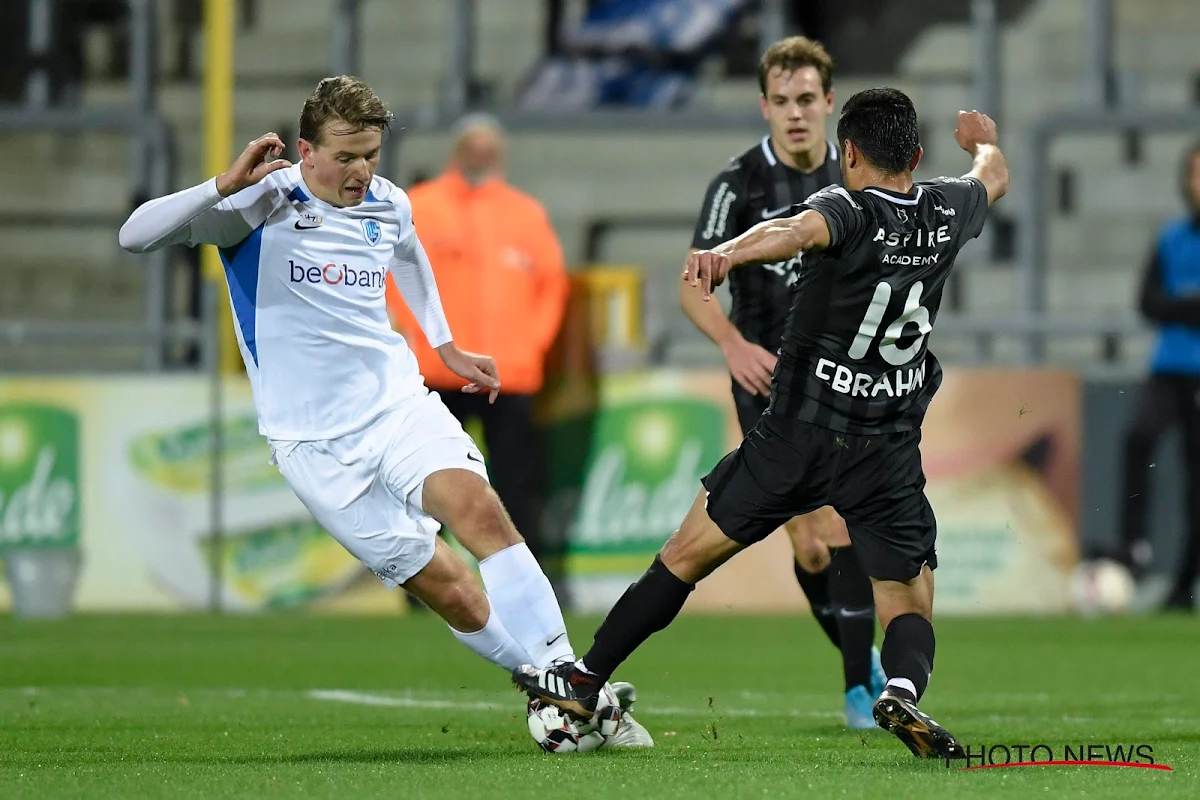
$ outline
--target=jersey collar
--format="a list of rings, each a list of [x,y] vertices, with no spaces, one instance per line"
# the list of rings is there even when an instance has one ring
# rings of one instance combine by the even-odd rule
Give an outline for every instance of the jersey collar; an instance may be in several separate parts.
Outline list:
[[[915,185],[913,194],[907,194],[884,188],[878,187],[867,187],[864,191],[875,195],[881,198],[898,205],[910,206],[917,205],[923,193],[923,188],[919,185]]]

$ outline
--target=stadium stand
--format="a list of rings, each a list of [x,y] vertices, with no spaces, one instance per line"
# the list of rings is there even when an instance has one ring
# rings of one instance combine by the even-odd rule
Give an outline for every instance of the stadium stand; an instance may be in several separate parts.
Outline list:
[[[580,266],[589,256],[610,263],[638,263],[646,269],[652,335],[671,345],[660,350],[673,363],[711,362],[715,354],[676,310],[673,285],[691,221],[709,175],[756,134],[754,129],[675,132],[627,129],[572,132],[514,130],[508,169],[512,182],[545,199],[571,262]],[[0,247],[6,279],[0,287],[0,317],[45,320],[137,320],[145,313],[141,262],[119,253],[114,231],[134,201],[127,177],[128,142],[119,136],[20,135],[0,134],[10,155],[7,185],[24,188],[0,194]],[[1132,312],[1138,271],[1155,224],[1179,209],[1178,198],[1160,189],[1174,183],[1178,155],[1187,137],[1175,135],[1121,136],[1105,134],[1064,136],[1051,149],[1051,172],[1038,184],[1049,195],[1047,303],[1051,311],[1097,314]],[[270,128],[294,138],[293,109],[330,66],[333,5],[329,0],[257,0],[252,20],[242,20],[237,37],[236,142],[244,142]],[[1008,207],[1031,188],[1024,168],[1027,135],[1032,122],[1053,110],[1081,104],[1086,39],[1079,23],[1085,0],[1039,0],[1003,26],[1001,54],[1004,83],[1023,86],[1019,92],[1003,92],[999,119],[1018,188]],[[926,160],[919,175],[960,172],[965,162],[951,141],[952,111],[972,105],[965,63],[970,63],[971,31],[967,22],[934,15],[897,58],[893,75],[847,74],[835,83],[840,98],[868,85],[890,82],[911,93],[926,122]],[[1122,99],[1149,108],[1192,109],[1196,103],[1196,67],[1189,32],[1200,28],[1200,6],[1188,0],[1117,0],[1116,57]],[[443,43],[451,26],[451,3],[412,3],[401,16],[389,2],[365,0],[361,25],[361,72],[398,111],[437,108],[446,73]],[[529,2],[516,4],[479,3],[473,68],[481,96],[505,105],[530,94],[531,74],[544,55],[544,6]],[[163,47],[157,108],[172,124],[177,146],[176,184],[183,185],[200,178],[203,103],[200,82],[175,75],[173,51]],[[999,315],[1013,307],[1012,252],[982,254],[960,275],[961,310]],[[689,109],[756,114],[753,77],[728,75],[706,60],[696,66]],[[9,349],[4,368],[138,368],[138,348],[38,347],[35,359],[17,362]],[[97,28],[84,30],[84,105],[102,107],[128,102],[128,86],[107,76],[112,37]],[[403,185],[414,172],[435,170],[445,158],[446,139],[441,131],[414,124],[407,132],[391,177]],[[1051,342],[1049,358],[1074,365],[1094,363],[1104,355],[1102,343],[1088,338]],[[653,216],[680,221],[657,228],[612,228],[598,252],[587,252],[597,218]],[[1135,336],[1118,352],[1119,363],[1136,370],[1144,363],[1145,338]],[[945,336],[937,344],[944,358],[971,358],[971,342]],[[186,22],[164,12],[158,20],[160,42],[177,41]],[[187,282],[179,281],[171,301],[177,310],[186,307]],[[713,6],[725,14],[741,13],[740,3],[730,0]]]

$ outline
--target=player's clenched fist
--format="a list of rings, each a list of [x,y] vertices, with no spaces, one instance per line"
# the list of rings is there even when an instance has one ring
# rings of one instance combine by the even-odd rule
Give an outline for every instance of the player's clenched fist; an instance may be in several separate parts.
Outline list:
[[[995,122],[985,114],[977,111],[959,111],[957,119],[957,127],[955,133],[956,140],[962,149],[973,154],[980,145],[996,145],[998,141],[998,135]]]
[[[276,133],[271,132],[251,142],[225,173],[217,177],[217,187],[220,194],[227,197],[262,180],[269,173],[292,166],[288,160],[277,157],[285,151],[283,141]]]
[[[690,253],[686,261],[682,279],[694,286],[699,285],[703,296],[706,301],[710,298],[712,287],[720,285],[733,265],[731,259],[726,255],[710,250],[701,250]]]

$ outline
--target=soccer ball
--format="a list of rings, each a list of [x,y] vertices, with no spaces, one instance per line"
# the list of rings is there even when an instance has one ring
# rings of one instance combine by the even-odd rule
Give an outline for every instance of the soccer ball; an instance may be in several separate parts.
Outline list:
[[[1127,609],[1132,601],[1135,593],[1135,584],[1131,574],[1127,568],[1118,562],[1108,559],[1080,562],[1075,571],[1072,582],[1072,594],[1077,612],[1090,615],[1119,613]]]
[[[600,748],[610,736],[617,732],[620,724],[621,710],[615,698],[606,686],[598,705],[596,714],[587,722],[577,722],[553,705],[531,698],[527,707],[527,723],[530,734],[542,750],[548,753],[588,752]]]

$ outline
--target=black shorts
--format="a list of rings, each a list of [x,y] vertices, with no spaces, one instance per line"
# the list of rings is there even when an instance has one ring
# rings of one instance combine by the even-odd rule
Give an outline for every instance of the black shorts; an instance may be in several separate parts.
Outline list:
[[[926,564],[933,570],[937,565],[935,549],[936,521],[924,493],[925,479],[921,463],[919,430],[870,436],[843,434],[811,424],[765,414],[736,450],[727,455],[702,481],[708,493],[707,510],[710,517],[729,538],[746,545],[760,541],[790,519],[830,504],[845,519],[853,546],[867,574],[876,579],[906,581],[916,577]]]
[[[759,419],[769,406],[770,400],[769,396],[753,395],[734,381],[733,386],[733,397],[739,423],[743,436],[747,435],[756,425]]]

